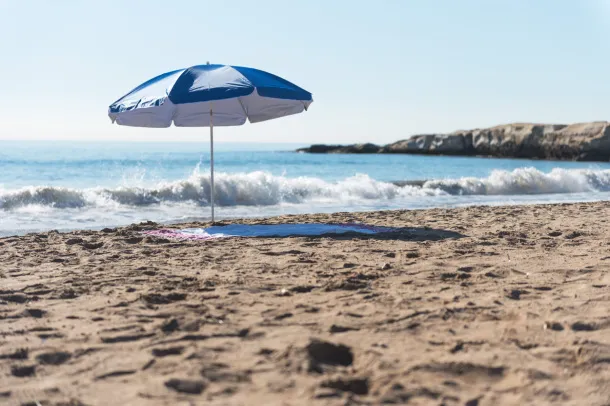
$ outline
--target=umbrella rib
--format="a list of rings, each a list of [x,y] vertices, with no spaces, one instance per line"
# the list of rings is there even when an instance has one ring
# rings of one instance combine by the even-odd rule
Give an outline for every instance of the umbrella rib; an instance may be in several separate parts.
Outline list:
[[[238,98],[237,96],[237,99],[247,119],[249,120],[249,117],[247,112],[242,102],[241,97],[240,95]]]

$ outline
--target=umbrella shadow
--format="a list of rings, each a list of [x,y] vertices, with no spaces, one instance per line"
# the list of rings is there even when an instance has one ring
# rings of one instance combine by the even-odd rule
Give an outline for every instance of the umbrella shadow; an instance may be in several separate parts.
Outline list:
[[[419,242],[430,241],[439,241],[447,239],[459,239],[467,236],[458,232],[449,230],[429,228],[402,228],[394,231],[386,232],[380,232],[373,234],[366,234],[355,232],[333,233],[329,233],[317,235],[304,235],[294,234],[287,236],[272,236],[248,237],[257,239],[268,238],[290,238],[301,237],[310,240],[328,239],[339,240],[370,240],[403,241]]]
[[[179,229],[150,229],[144,233],[158,237],[200,240],[216,239],[213,234],[225,234],[225,237],[238,238],[268,239],[303,238],[312,241],[323,239],[346,240],[409,241],[413,242],[436,241],[451,239],[460,239],[467,236],[456,231],[426,227],[387,227],[370,225],[354,224],[280,223],[282,224],[261,222],[246,224],[233,224],[228,221],[210,223],[193,223],[181,224]],[[339,227],[355,226],[364,230],[343,229],[341,232],[321,230],[317,234],[310,229],[306,232],[299,232],[298,226],[314,226],[321,225]],[[285,231],[276,233],[265,230],[259,232],[238,230],[231,226],[253,227],[268,226],[294,226],[289,232]],[[205,232],[201,234],[180,234],[180,229],[192,229],[198,228]],[[227,229],[223,230],[226,225]]]

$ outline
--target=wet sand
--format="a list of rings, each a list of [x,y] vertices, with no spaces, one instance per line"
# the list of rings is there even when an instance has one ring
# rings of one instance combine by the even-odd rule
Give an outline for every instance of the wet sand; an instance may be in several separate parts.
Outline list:
[[[153,224],[60,234],[53,232],[0,239],[0,404],[57,405],[312,405],[379,404],[448,405],[610,405],[610,202],[586,204],[398,211],[293,216],[243,221],[249,223],[360,221],[379,226],[406,227],[403,232],[381,235],[174,241],[141,235],[140,231],[158,227]]]

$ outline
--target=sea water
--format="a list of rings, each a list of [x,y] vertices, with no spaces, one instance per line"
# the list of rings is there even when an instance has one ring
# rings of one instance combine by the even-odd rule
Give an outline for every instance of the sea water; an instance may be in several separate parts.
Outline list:
[[[303,213],[446,207],[589,201],[610,199],[610,163],[591,163],[410,155],[310,154],[296,153],[297,144],[264,144],[218,143],[215,147],[216,218],[259,217]],[[210,219],[210,155],[207,143],[79,142],[0,141],[0,236],[48,230],[98,229],[148,220],[168,223]],[[424,181],[399,187],[401,181]]]

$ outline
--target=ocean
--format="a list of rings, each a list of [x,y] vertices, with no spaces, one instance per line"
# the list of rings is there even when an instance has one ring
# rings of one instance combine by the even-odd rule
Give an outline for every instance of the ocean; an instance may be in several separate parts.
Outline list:
[[[314,155],[293,152],[304,144],[264,144],[216,143],[215,152],[217,218],[265,217],[284,214],[448,207],[592,201],[610,199],[610,163],[568,162],[459,157],[404,155]],[[0,141],[0,237],[50,230],[99,229],[149,220],[165,223],[210,219],[209,143],[197,143],[90,142],[53,141]]]

